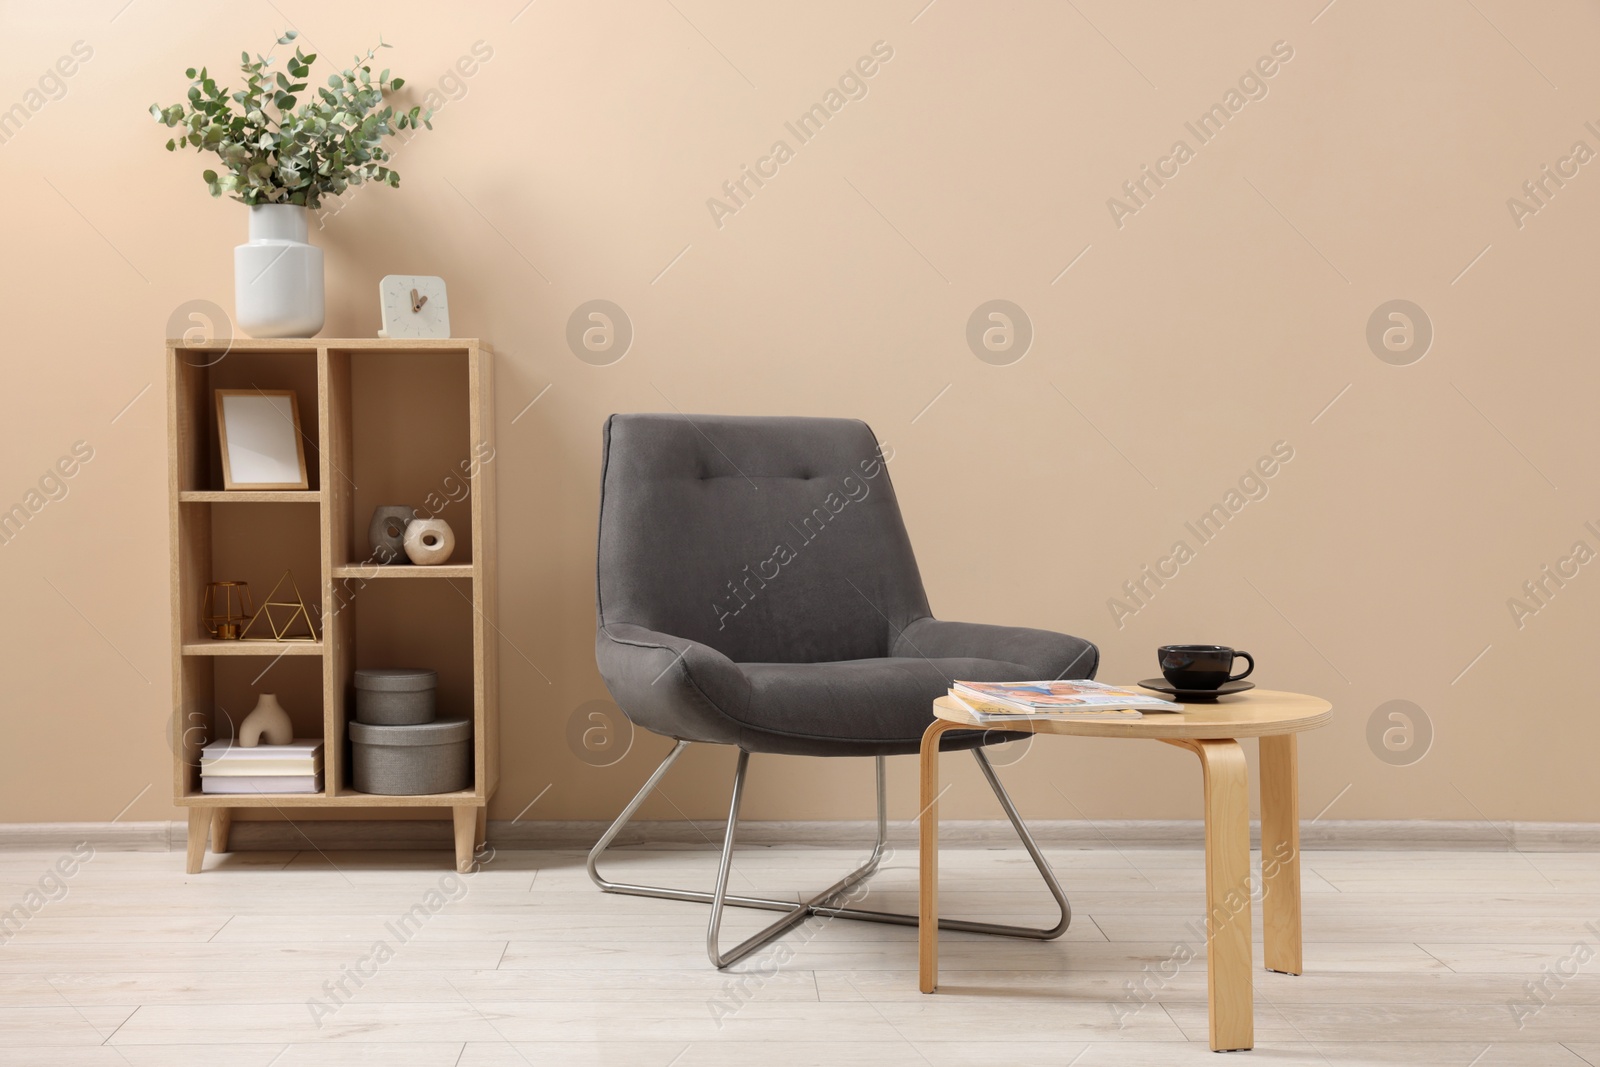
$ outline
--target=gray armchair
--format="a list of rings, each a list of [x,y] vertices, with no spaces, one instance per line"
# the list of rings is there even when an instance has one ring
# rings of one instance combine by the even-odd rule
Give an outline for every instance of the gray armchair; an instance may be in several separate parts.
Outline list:
[[[596,658],[615,702],[636,725],[679,742],[591,851],[589,875],[605,891],[710,903],[707,955],[722,968],[814,914],[914,925],[917,917],[840,906],[840,897],[875,871],[886,845],[884,757],[917,753],[935,700],[956,679],[995,681],[1093,677],[1099,652],[1086,640],[1046,631],[933,619],[887,471],[888,452],[864,423],[845,419],[614,414],[606,423],[599,529]],[[868,862],[802,903],[731,895],[727,886],[743,785],[751,752],[814,756],[873,756],[877,762],[878,836]],[[688,743],[737,745],[739,754],[718,877],[710,892],[616,883],[602,877],[598,861]],[[940,920],[944,928],[1044,939],[1060,936],[1070,923],[1070,905],[983,753],[984,745],[1020,735],[962,730],[944,735],[943,749],[970,749],[1061,909],[1056,926],[1040,929],[962,920]],[[781,910],[783,918],[724,954],[717,939],[725,905]]]

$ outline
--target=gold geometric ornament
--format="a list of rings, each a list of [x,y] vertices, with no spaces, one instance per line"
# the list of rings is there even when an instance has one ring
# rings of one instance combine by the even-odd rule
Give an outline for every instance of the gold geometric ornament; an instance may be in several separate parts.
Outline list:
[[[240,640],[286,642],[317,642],[319,638],[307,607],[290,570],[286,570],[265,600],[240,633]],[[250,632],[264,616],[273,636],[249,636]],[[276,600],[282,585],[287,581],[292,589],[295,600]],[[291,630],[295,628],[297,621],[303,621],[307,634],[291,636]],[[273,608],[279,609],[279,614],[286,612],[280,624],[279,615],[274,615]]]

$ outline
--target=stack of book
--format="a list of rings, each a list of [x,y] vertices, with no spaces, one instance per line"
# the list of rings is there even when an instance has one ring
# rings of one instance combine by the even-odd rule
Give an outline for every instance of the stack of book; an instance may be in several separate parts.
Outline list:
[[[1163,700],[1145,693],[1088,680],[1058,680],[1054,681],[996,683],[956,681],[949,691],[950,698],[982,721],[999,721],[1029,719],[1060,719],[1097,721],[1139,719],[1146,712],[1182,712],[1182,705]]]
[[[322,788],[323,741],[313,739],[296,741],[282,745],[261,744],[254,747],[241,747],[230,740],[219,741],[206,745],[201,752],[201,792],[208,794],[303,794],[320,792]]]

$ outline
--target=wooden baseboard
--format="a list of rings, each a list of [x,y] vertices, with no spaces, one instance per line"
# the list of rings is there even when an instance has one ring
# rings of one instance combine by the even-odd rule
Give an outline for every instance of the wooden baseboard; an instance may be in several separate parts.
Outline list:
[[[1600,823],[1321,820],[1302,825],[1301,844],[1304,850],[1431,850],[1563,852],[1600,851]],[[295,822],[233,822],[230,847],[239,850],[267,851],[453,848],[450,820],[318,820]],[[180,822],[0,824],[0,850],[53,851],[86,842],[99,850],[180,852],[185,846],[185,824]],[[1028,824],[1041,846],[1053,848],[1202,848],[1204,826],[1197,820],[1110,820],[1091,823],[1078,820],[1038,820]],[[754,821],[740,825],[739,845],[832,848],[866,846],[872,839],[873,824],[867,821]],[[488,841],[502,849],[588,849],[606,827],[599,821],[489,822]],[[663,821],[632,824],[616,841],[619,846],[702,849],[720,848],[722,826],[712,822]],[[941,846],[958,848],[1012,847],[1018,843],[1007,822],[949,821],[941,826]],[[890,842],[903,850],[916,847],[916,828],[909,820],[890,823]],[[1259,826],[1252,824],[1252,844],[1259,844]]]
[[[185,824],[175,822],[114,822],[30,823],[0,824],[0,850],[19,851],[51,851],[68,849],[85,842],[94,848],[116,851],[143,851],[166,852],[172,850],[174,841],[182,849]]]

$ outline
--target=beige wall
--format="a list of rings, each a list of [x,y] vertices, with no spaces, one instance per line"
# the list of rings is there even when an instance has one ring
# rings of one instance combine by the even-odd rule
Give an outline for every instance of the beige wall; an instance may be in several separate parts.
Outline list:
[[[1159,643],[1219,640],[1254,652],[1260,684],[1327,695],[1337,717],[1303,745],[1303,807],[1335,818],[1600,820],[1593,770],[1600,726],[1587,685],[1600,606],[1600,564],[1587,564],[1519,627],[1507,601],[1580,542],[1600,551],[1592,313],[1600,163],[1584,165],[1535,213],[1515,219],[1506,200],[1582,143],[1600,151],[1593,61],[1600,19],[1592,4],[1323,3],[971,3],[795,4],[509,2],[490,4],[284,5],[312,47],[340,60],[383,33],[396,72],[457,95],[398,160],[403,188],[361,192],[313,238],[327,250],[328,336],[370,336],[379,324],[374,282],[388,272],[438,273],[448,280],[456,333],[486,338],[498,350],[501,624],[504,778],[492,815],[508,819],[551,784],[527,818],[600,818],[614,812],[666,746],[644,735],[615,767],[585,766],[565,740],[575,708],[606,695],[592,662],[592,574],[600,425],[613,410],[859,415],[896,447],[892,470],[937,615],[1065,629],[1101,643],[1108,680],[1149,676]],[[7,338],[0,438],[0,506],[10,507],[81,440],[94,456],[0,553],[0,642],[6,667],[0,821],[111,819],[167,819],[169,682],[163,393],[160,342],[172,310],[196,298],[231,307],[231,247],[244,238],[244,208],[206,197],[195,156],[169,157],[144,107],[183,94],[182,69],[265,48],[283,27],[272,7],[109,1],[80,16],[77,5],[10,5],[0,39],[0,105],[42,103],[0,147]],[[1197,817],[1197,769],[1178,751],[1108,742],[1049,742],[1007,771],[1024,811],[1043,818]],[[859,818],[870,803],[870,763],[760,759],[745,810],[756,818]],[[618,302],[637,331],[628,355],[610,367],[582,363],[564,343],[567,316],[594,297]],[[968,315],[995,297],[1023,307],[1036,332],[1030,352],[1007,367],[980,362],[964,339]],[[1368,349],[1367,318],[1390,299],[1415,301],[1435,326],[1431,351],[1410,366],[1389,365]],[[1435,733],[1427,757],[1403,767],[1380,760],[1367,740],[1369,716],[1395,698],[1418,704]],[[666,787],[681,811],[709,818],[724,806],[729,752],[693,752]],[[894,54],[810,143],[785,128],[881,40]],[[1279,443],[1294,455],[1207,545],[1185,529]],[[1276,45],[1293,55],[1206,145],[1186,129]],[[794,156],[719,228],[706,201],[781,138]],[[1184,538],[1195,554],[1138,612],[1115,620],[1107,602]],[[1194,155],[1138,210],[1115,221],[1106,201],[1184,138]],[[78,40],[91,50],[54,101],[26,93]],[[964,761],[947,810],[971,818],[997,815]],[[893,764],[895,816],[913,813],[913,766]],[[452,67],[478,43],[493,56],[456,82]],[[1028,497],[1032,522],[1008,521],[1001,503]]]

